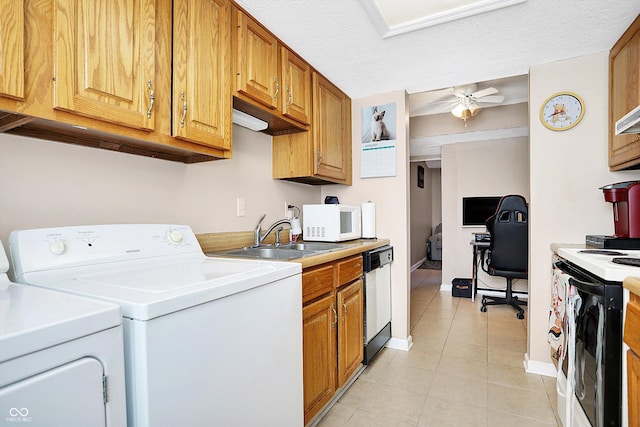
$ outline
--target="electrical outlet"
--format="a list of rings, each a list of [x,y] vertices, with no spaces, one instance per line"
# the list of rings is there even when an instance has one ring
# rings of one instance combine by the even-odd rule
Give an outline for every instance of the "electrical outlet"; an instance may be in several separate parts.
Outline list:
[[[244,217],[245,215],[245,202],[244,198],[237,198],[237,216],[240,217]]]
[[[284,218],[291,219],[292,215],[291,211],[289,208],[289,204],[286,200],[284,203]]]

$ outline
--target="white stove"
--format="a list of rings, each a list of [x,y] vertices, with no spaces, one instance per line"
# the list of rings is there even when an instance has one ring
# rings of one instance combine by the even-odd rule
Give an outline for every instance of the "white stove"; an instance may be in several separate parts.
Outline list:
[[[16,281],[35,286],[116,303],[122,308],[126,378],[127,417],[129,426],[191,425],[230,425],[299,426],[303,424],[301,266],[296,263],[206,257],[190,227],[183,225],[149,224],[117,224],[14,231],[10,234],[9,245]]]
[[[622,283],[625,278],[632,276],[640,277],[640,250],[614,249],[587,249],[571,247],[558,249],[557,254],[561,262],[554,262],[554,273],[560,271],[567,277],[562,280],[566,289],[570,289],[563,300],[566,305],[563,327],[566,339],[564,366],[558,372],[558,411],[564,426],[627,425],[626,376],[626,346],[622,340],[625,305],[628,300],[628,291],[623,290]],[[570,294],[579,297],[574,309],[569,309]],[[567,382],[567,377],[574,379]]]
[[[640,261],[640,250],[604,249],[559,248],[557,252],[559,256],[574,264],[607,281],[616,282],[622,282],[627,276],[636,276],[640,277],[640,266],[635,266],[620,264],[613,262],[614,259],[631,259]]]

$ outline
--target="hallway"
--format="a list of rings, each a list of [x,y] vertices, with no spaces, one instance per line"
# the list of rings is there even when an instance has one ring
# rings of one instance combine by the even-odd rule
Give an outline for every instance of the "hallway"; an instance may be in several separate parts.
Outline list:
[[[523,360],[526,349],[526,319],[518,321],[511,306],[489,306],[487,313],[481,313],[479,300],[472,304],[470,299],[452,297],[450,292],[440,292],[441,274],[439,270],[417,269],[411,273],[411,333],[414,344],[410,352],[385,348],[374,363],[370,365],[321,422],[320,427],[390,427],[497,426],[544,427],[561,425],[555,415],[556,400],[555,379],[524,372]]]

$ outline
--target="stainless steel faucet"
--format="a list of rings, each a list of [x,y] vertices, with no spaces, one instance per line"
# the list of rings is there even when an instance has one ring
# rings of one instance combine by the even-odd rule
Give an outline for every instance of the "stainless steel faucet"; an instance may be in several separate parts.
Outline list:
[[[274,223],[266,230],[264,234],[262,234],[261,223],[265,218],[267,214],[263,214],[259,220],[255,228],[254,233],[254,247],[258,247],[262,245],[262,243],[269,234],[277,227],[284,224],[288,224],[291,228],[291,223],[289,219],[283,219],[279,220]],[[280,243],[278,237],[276,244]]]

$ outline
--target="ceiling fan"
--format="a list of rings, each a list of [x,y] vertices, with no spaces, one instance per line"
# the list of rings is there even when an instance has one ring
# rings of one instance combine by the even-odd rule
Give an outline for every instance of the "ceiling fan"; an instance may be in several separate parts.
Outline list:
[[[475,116],[482,108],[480,104],[487,103],[500,103],[504,101],[504,96],[496,95],[499,90],[493,87],[477,90],[477,84],[451,88],[446,96],[453,95],[456,99],[437,101],[433,103],[449,103],[445,109],[450,111],[452,115],[465,121],[471,117]]]

